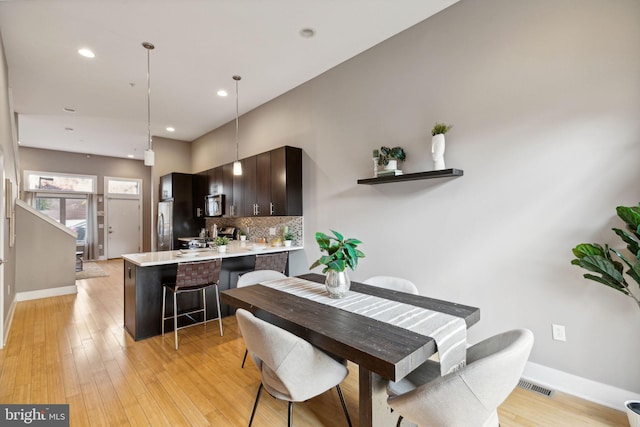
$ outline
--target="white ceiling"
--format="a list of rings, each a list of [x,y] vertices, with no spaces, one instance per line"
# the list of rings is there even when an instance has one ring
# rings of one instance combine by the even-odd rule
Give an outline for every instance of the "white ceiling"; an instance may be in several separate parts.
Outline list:
[[[235,87],[232,75],[242,75],[239,85],[240,115],[280,95],[447,7],[459,0],[10,0],[0,2],[0,29],[7,58],[14,110],[19,114],[19,141],[24,146],[120,157],[132,154],[140,160],[147,145],[147,50],[141,46],[145,40],[157,47],[150,52],[151,82],[151,133],[155,136],[191,141],[235,118]],[[91,48],[97,56],[88,60],[76,52],[83,47]],[[316,30],[315,38],[302,38],[298,32],[307,27]],[[220,89],[226,89],[230,95],[223,99],[215,94]],[[75,113],[63,112],[64,107],[75,109]],[[166,126],[174,126],[175,132],[166,131]]]

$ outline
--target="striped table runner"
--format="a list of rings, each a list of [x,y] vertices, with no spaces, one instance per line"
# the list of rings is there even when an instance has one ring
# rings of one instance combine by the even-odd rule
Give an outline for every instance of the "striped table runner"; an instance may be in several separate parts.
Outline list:
[[[328,296],[325,285],[295,277],[260,282],[265,286],[371,318],[376,320],[394,325],[434,339],[437,345],[442,376],[465,365],[466,354],[466,323],[462,318],[375,296],[349,291],[345,297],[340,299],[333,299]]]

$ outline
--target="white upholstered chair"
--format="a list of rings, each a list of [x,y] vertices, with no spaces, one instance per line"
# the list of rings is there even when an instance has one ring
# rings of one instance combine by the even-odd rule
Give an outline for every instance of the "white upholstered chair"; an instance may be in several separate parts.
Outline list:
[[[245,286],[253,285],[265,281],[279,279],[288,277],[282,273],[278,271],[272,270],[257,270],[255,271],[247,272],[240,276],[237,282],[237,287],[239,288]],[[248,353],[246,349],[245,351],[241,367],[243,368],[245,364]]]
[[[438,362],[428,361],[398,382],[390,382],[387,388],[389,406],[401,416],[398,427],[403,417],[421,426],[436,426],[461,427],[476,426],[480,427],[499,426],[497,409],[518,384],[533,345],[534,337],[531,331],[524,329],[517,329],[502,333],[486,339],[468,348],[465,367],[441,377]]]
[[[288,426],[292,426],[293,402],[305,401],[336,387],[349,427],[351,423],[339,384],[349,375],[345,362],[341,362],[313,346],[308,342],[287,331],[256,317],[248,311],[238,308],[236,315],[239,327],[252,358],[261,374],[261,380],[249,423],[249,427],[252,423],[259,401],[262,389],[266,389],[269,394],[278,399],[288,401]]]
[[[374,276],[365,280],[363,283],[370,285],[394,290],[408,293],[418,295],[419,293],[417,288],[414,283],[406,279],[390,276]]]

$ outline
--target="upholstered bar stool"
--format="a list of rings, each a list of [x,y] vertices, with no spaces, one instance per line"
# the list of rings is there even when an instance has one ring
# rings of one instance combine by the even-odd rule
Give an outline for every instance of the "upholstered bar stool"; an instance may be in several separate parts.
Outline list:
[[[214,287],[215,291],[218,316],[214,320],[219,320],[220,335],[223,335],[222,322],[218,286],[222,259],[215,259],[206,261],[196,262],[179,263],[177,268],[176,281],[175,283],[164,284],[163,289],[162,318],[162,334],[164,337],[165,325],[166,319],[173,319],[174,327],[175,347],[178,351],[178,329],[182,329],[190,326],[201,324],[206,324],[207,320],[206,301],[206,288]],[[177,295],[187,293],[201,291],[202,306],[185,312],[180,312],[177,300]],[[168,291],[173,292],[173,314],[168,317],[166,313],[166,296]],[[178,318],[183,316],[193,319],[193,323],[184,326],[178,327]],[[198,321],[192,316],[198,313],[202,313],[203,321]]]
[[[285,273],[288,257],[288,251],[269,254],[260,254],[256,255],[255,259],[255,263],[254,270],[272,270],[277,271],[284,274]]]

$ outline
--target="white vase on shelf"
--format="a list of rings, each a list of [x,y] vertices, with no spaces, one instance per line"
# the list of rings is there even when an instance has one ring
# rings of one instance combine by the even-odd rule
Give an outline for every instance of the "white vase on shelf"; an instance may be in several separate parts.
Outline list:
[[[432,137],[431,150],[433,162],[434,166],[433,165],[434,170],[441,170],[446,168],[444,159],[445,145],[445,134],[437,134]]]
[[[384,166],[384,169],[387,170],[397,170],[398,168],[398,160],[396,159],[390,159],[389,161],[388,159],[388,164]]]

